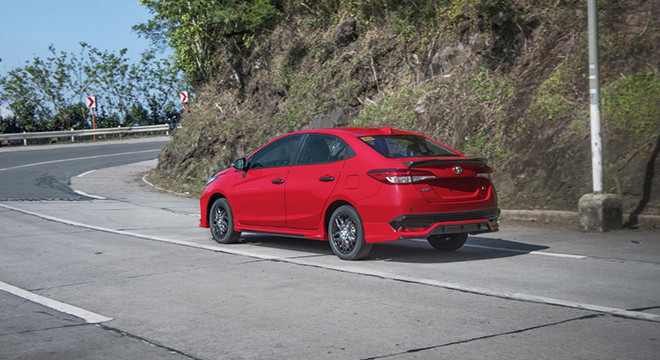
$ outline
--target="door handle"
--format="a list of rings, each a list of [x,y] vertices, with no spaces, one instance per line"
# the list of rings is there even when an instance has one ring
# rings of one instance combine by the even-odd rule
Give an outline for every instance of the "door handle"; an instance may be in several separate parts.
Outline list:
[[[285,181],[282,179],[274,179],[270,181],[272,182],[270,183],[277,184],[283,184]]]
[[[319,178],[320,181],[325,182],[330,182],[334,181],[334,177],[332,176],[323,176]]]

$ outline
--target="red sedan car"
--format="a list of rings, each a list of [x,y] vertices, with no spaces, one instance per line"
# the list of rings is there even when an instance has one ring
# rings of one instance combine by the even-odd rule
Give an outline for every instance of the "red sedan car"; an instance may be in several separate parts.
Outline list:
[[[491,170],[484,160],[470,158],[438,142],[420,134],[388,128],[335,128],[295,132],[277,138],[262,147],[248,157],[235,160],[231,167],[211,177],[200,199],[201,210],[200,227],[209,227],[214,240],[222,244],[237,242],[242,231],[294,236],[329,241],[332,251],[341,259],[354,260],[366,257],[374,243],[410,238],[425,238],[437,250],[453,251],[461,247],[469,234],[497,231],[499,212],[495,190],[490,180]]]

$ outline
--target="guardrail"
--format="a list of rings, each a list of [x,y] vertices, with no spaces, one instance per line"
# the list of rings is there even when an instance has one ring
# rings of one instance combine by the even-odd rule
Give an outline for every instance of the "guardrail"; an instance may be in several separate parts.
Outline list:
[[[29,132],[5,134],[0,134],[0,146],[3,142],[15,140],[23,140],[23,145],[27,146],[29,139],[70,138],[71,142],[75,142],[75,138],[86,137],[98,135],[110,135],[117,134],[119,135],[152,132],[164,132],[169,135],[170,129],[169,124],[164,124],[160,125],[155,125],[131,127],[103,128],[93,130],[91,129],[63,131],[39,132]]]

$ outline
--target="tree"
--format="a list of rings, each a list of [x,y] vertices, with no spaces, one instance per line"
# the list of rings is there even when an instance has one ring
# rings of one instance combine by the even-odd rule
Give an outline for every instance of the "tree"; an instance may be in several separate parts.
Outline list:
[[[168,59],[159,59],[151,52],[144,52],[139,61],[133,64],[126,56],[127,50],[123,49],[118,52],[101,51],[85,43],[80,43],[81,49],[77,55],[58,51],[51,45],[49,49],[52,55],[44,59],[36,57],[24,66],[9,71],[6,76],[0,76],[0,104],[10,109],[13,115],[2,121],[2,131],[45,131],[87,127],[87,117],[88,111],[84,103],[85,96],[95,94],[99,102],[103,104],[103,118],[98,123],[101,128],[106,124],[115,126],[119,124],[153,124],[167,122],[167,117],[172,110],[178,111],[175,103],[177,90],[184,87],[182,73],[174,67]]]
[[[129,77],[134,83],[140,83],[140,85],[136,90],[136,96],[143,100],[144,105],[149,111],[149,117],[146,123],[150,125],[168,122],[166,114],[170,111],[178,109],[176,105],[171,99],[173,94],[177,94],[179,90],[186,88],[180,70],[176,69],[169,59],[157,59],[152,52],[145,52],[138,64],[131,68],[131,73]]]
[[[92,49],[89,59],[89,64],[91,71],[89,81],[93,84],[93,88],[99,93],[104,94],[103,101],[105,101],[109,108],[118,111],[121,119],[125,119],[129,113],[131,97],[139,83],[141,79],[133,79],[138,82],[134,82],[129,77],[130,66],[129,59],[125,56],[128,50],[125,48],[116,53]]]
[[[258,32],[267,28],[281,15],[277,8],[268,0],[190,0],[186,1],[174,0],[141,0],[142,4],[149,8],[155,17],[146,23],[135,25],[133,29],[162,48],[166,42],[176,52],[176,66],[185,72],[193,85],[206,81],[223,65],[230,69],[236,81],[242,87],[242,77],[237,68],[232,55],[238,54],[247,49]],[[222,59],[219,63],[215,59]]]
[[[53,131],[65,130],[72,129],[76,130],[88,128],[87,117],[88,110],[84,104],[80,103],[73,104],[70,104],[64,107],[60,108],[59,112],[55,114],[55,115],[49,123],[48,130]]]

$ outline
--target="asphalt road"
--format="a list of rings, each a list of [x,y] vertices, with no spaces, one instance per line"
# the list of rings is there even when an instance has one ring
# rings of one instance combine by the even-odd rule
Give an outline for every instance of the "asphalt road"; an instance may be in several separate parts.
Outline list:
[[[86,198],[73,192],[69,187],[70,177],[94,169],[112,167],[155,158],[164,145],[168,142],[170,138],[152,138],[138,141],[108,142],[97,144],[81,144],[53,146],[38,146],[26,148],[8,148],[0,149],[0,200],[81,200]]]
[[[660,349],[660,232],[637,230],[618,231],[604,234],[586,234],[554,227],[504,223],[501,232],[470,238],[465,247],[452,254],[439,253],[423,242],[407,241],[377,245],[366,261],[346,262],[336,259],[325,242],[246,234],[238,245],[219,245],[212,241],[207,229],[198,229],[198,201],[155,191],[134,175],[156,165],[154,160],[163,141],[111,143],[21,151],[0,149],[0,291],[0,349],[0,358],[63,358],[336,359],[390,358],[395,359],[481,358],[522,359],[656,359]],[[45,186],[39,179],[52,176],[58,186]]]

